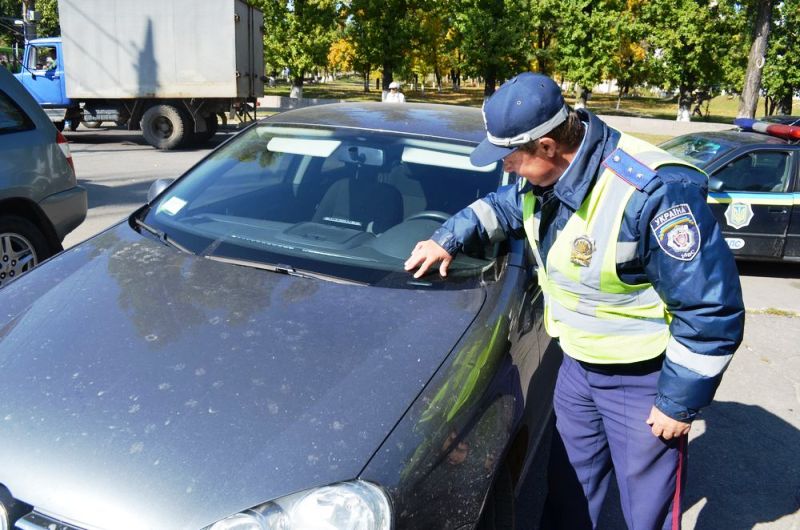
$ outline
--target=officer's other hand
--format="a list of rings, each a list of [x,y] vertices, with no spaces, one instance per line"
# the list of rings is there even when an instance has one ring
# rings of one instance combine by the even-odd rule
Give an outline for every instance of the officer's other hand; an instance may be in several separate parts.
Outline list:
[[[425,240],[417,243],[412,252],[410,257],[405,262],[404,267],[407,272],[419,267],[413,277],[419,278],[425,274],[431,266],[440,261],[439,272],[441,276],[446,277],[448,268],[453,258],[444,248],[432,240]]]
[[[657,407],[653,406],[646,423],[651,426],[652,433],[656,436],[668,440],[688,434],[691,427],[691,423],[679,421],[672,418],[660,411]]]

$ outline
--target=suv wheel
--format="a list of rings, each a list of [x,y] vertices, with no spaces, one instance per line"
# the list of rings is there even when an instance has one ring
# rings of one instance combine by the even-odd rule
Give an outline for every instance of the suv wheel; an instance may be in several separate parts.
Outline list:
[[[32,268],[52,254],[43,233],[31,222],[26,219],[15,216],[1,216],[0,221],[0,287]]]

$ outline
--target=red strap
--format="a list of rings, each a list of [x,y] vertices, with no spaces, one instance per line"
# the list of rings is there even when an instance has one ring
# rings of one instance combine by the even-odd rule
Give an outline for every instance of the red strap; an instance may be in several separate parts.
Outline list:
[[[681,526],[681,500],[682,494],[681,489],[683,469],[683,465],[685,458],[685,451],[688,435],[683,435],[679,441],[678,448],[678,464],[676,480],[676,488],[673,501],[672,524],[672,530],[680,530]]]

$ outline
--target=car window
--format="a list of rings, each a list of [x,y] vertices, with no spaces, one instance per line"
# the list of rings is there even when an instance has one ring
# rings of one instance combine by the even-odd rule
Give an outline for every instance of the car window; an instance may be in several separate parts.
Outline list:
[[[499,162],[480,168],[469,163],[470,145],[371,132],[270,126],[265,124],[248,130],[218,150],[173,186],[151,209],[146,220],[195,253],[286,265],[329,274],[334,267],[338,274],[369,283],[380,273],[405,273],[402,266],[416,242],[428,238],[448,217],[501,186],[505,177]],[[496,248],[491,246],[458,258],[452,269],[456,275],[475,276],[492,265]]]
[[[30,119],[14,101],[4,92],[0,90],[0,134],[10,133],[34,129],[33,123]]]
[[[718,191],[759,192],[786,192],[789,182],[789,177],[792,165],[790,153],[781,151],[754,151],[732,161],[716,172],[711,178],[719,182]]]
[[[37,45],[30,47],[29,51],[27,67],[31,70],[42,71],[48,71],[55,70],[57,67],[58,55],[56,46]]]
[[[731,150],[734,146],[718,139],[692,135],[688,135],[672,139],[660,145],[660,147],[675,156],[701,168],[705,167],[712,160]]]

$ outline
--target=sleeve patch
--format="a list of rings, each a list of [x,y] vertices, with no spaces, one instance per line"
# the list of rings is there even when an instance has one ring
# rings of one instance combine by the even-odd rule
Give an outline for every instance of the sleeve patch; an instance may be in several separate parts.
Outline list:
[[[604,166],[618,176],[639,190],[644,189],[656,176],[656,172],[621,149],[617,148],[612,152],[610,156],[603,161]]]
[[[651,229],[661,249],[668,255],[676,259],[684,261],[690,261],[696,256],[700,249],[701,237],[695,218],[688,204],[683,203],[669,208],[658,213],[650,222]]]

